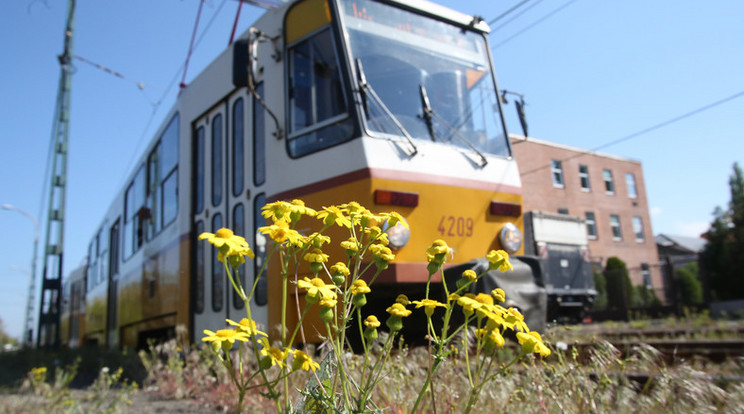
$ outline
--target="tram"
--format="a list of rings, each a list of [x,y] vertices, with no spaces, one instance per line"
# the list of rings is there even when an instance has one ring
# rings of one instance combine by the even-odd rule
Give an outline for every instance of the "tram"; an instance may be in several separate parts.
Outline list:
[[[84,342],[117,347],[143,347],[148,339],[173,337],[176,326],[186,327],[192,341],[198,341],[203,330],[223,326],[226,318],[238,320],[246,314],[241,300],[233,293],[215,250],[196,236],[227,226],[247,239],[258,256],[240,272],[250,285],[266,257],[267,241],[255,231],[266,223],[259,213],[267,201],[301,199],[312,208],[357,201],[374,212],[397,211],[409,222],[410,233],[390,241],[397,258],[375,283],[380,304],[400,293],[416,294],[427,280],[424,251],[436,239],[444,239],[455,253],[447,272],[460,274],[465,268],[481,269],[489,249],[503,249],[514,255],[522,252],[522,201],[520,176],[511,151],[487,40],[488,26],[482,20],[421,0],[297,0],[268,11],[206,68],[183,91],[112,204],[89,246]],[[484,278],[479,289],[503,288],[531,327],[538,329],[545,324],[545,294],[529,265],[515,258],[513,272]],[[282,292],[271,265],[267,275],[262,275],[251,308],[255,321],[267,328],[278,324]]]

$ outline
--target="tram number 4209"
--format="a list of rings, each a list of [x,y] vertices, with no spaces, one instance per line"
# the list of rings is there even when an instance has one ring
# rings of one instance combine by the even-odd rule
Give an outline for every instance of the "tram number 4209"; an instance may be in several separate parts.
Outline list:
[[[470,217],[442,216],[439,225],[437,229],[442,236],[456,237],[471,237],[473,234],[474,220]]]

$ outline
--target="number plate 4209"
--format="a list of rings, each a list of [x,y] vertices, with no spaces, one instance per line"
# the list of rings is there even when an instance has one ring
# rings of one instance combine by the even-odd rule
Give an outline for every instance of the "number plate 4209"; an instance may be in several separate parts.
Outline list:
[[[452,216],[442,216],[439,225],[437,229],[441,236],[458,237],[471,237],[473,233],[474,220],[470,217]]]

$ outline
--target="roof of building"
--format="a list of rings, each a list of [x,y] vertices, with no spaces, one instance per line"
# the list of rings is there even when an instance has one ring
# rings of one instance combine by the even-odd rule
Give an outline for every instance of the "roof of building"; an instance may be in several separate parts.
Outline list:
[[[698,253],[703,250],[707,241],[704,238],[684,236],[663,234],[660,234],[655,237],[656,244],[665,247],[674,247],[680,249],[689,251],[691,253]]]
[[[634,159],[618,156],[572,146],[561,144],[532,137],[526,137],[521,135],[510,133],[509,138],[514,141],[518,141],[529,142],[542,145],[549,146],[566,150],[606,158],[613,159],[621,161],[637,163],[640,165],[641,161]]]

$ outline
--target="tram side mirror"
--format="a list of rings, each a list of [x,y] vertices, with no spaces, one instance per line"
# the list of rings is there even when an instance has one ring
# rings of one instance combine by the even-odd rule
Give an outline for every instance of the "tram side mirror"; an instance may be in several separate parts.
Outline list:
[[[241,87],[248,86],[249,82],[249,73],[251,61],[249,49],[250,39],[237,39],[233,45],[233,57],[232,80],[235,87]]]
[[[528,136],[528,127],[526,117],[524,110],[525,103],[523,99],[517,101],[515,99],[515,103],[519,119],[525,138],[529,137]]]

